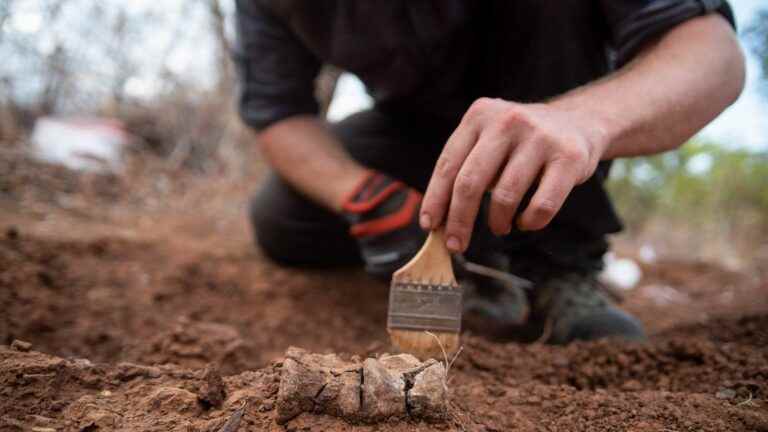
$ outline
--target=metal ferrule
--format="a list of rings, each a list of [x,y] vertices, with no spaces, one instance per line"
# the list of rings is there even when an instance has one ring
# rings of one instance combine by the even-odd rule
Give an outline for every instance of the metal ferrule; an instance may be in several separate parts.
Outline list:
[[[388,328],[418,331],[460,332],[461,327],[462,303],[463,290],[457,285],[413,283],[409,282],[393,282],[390,291],[388,318]]]

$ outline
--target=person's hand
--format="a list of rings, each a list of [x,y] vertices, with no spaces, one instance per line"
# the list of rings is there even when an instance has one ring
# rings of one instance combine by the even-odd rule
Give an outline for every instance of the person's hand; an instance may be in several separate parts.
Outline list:
[[[436,165],[423,201],[420,213],[421,228],[428,230],[445,223],[448,249],[454,252],[463,252],[469,244],[473,227],[483,195],[487,189],[491,191],[488,224],[494,235],[505,235],[511,231],[519,204],[529,188],[538,181],[538,185],[527,207],[517,219],[516,224],[520,230],[538,230],[546,227],[560,209],[573,187],[584,182],[592,176],[608,142],[601,124],[587,112],[562,109],[555,104],[522,104],[496,99],[480,98],[473,104],[447,142]]]
[[[422,198],[421,193],[379,172],[370,171],[355,189],[349,193],[342,205],[343,213],[350,225],[350,234],[357,239],[367,271],[374,276],[386,279],[415,255],[426,238],[426,234],[418,226],[418,211]]]

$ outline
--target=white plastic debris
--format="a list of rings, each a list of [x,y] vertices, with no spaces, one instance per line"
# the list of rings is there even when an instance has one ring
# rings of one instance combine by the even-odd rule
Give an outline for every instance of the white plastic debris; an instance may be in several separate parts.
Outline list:
[[[634,289],[642,277],[642,271],[636,262],[627,258],[618,258],[612,253],[607,253],[604,257],[604,268],[598,278],[603,282],[612,285],[620,289],[629,290]]]
[[[655,248],[651,245],[646,243],[641,246],[638,252],[639,259],[644,263],[649,264],[655,263],[657,259],[657,254]]]
[[[31,140],[33,157],[44,162],[63,165],[71,169],[95,172],[116,171],[121,168],[121,149],[131,140],[120,121],[104,118],[63,118],[43,117],[36,121]]]
[[[357,112],[365,110],[373,106],[373,99],[367,92],[364,84],[360,81],[358,77],[348,72],[344,72],[339,76],[330,105],[327,112],[326,118],[332,122],[341,120],[346,117]]]

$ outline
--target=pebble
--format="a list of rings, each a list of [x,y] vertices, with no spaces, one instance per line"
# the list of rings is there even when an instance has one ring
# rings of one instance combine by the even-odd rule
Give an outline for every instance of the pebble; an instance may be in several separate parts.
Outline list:
[[[719,399],[732,399],[736,397],[736,391],[732,389],[725,388],[720,390],[716,393],[715,397]]]
[[[32,349],[32,344],[28,342],[19,340],[17,339],[12,342],[10,346],[11,349],[16,351],[23,352],[28,352]]]
[[[501,397],[505,395],[506,395],[506,391],[503,387],[496,385],[492,385],[494,386],[490,386],[487,390],[489,395],[493,397]]]
[[[446,376],[446,371],[442,363],[434,363],[415,376],[412,387],[408,396],[408,401],[410,405],[410,414],[416,417],[431,421],[439,422],[445,420],[447,412],[447,398],[445,382]]]
[[[639,391],[643,389],[643,386],[639,381],[635,380],[628,380],[622,384],[621,389],[627,391]]]

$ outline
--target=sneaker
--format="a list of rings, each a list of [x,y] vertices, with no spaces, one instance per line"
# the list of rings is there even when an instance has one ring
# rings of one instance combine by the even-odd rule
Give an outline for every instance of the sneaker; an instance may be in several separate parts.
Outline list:
[[[551,279],[537,286],[533,293],[531,301],[531,321],[542,328],[542,338],[553,344],[566,344],[575,340],[593,340],[611,337],[634,341],[641,341],[645,339],[645,334],[641,324],[634,317],[618,308],[606,297],[595,277],[575,274],[568,274],[563,276]]]
[[[520,325],[527,319],[529,308],[528,301],[524,290],[529,287],[529,282],[518,278],[506,272],[502,255],[497,259],[483,260],[483,265],[466,261],[462,256],[455,256],[454,261],[454,267],[457,278],[464,291],[463,303],[464,315],[471,327],[478,327],[484,333],[496,333],[491,329],[500,329]]]

